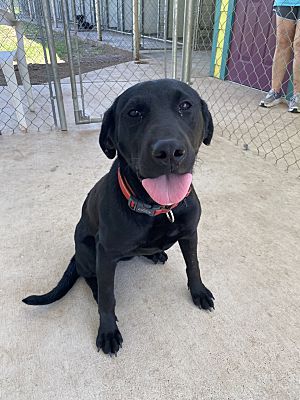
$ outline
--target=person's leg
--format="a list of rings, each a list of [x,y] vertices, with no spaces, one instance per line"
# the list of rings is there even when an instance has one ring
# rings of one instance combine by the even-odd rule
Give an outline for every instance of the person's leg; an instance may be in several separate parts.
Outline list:
[[[293,46],[294,51],[293,70],[293,75],[294,93],[300,93],[300,19],[297,20]],[[298,8],[300,9],[300,5]]]
[[[287,66],[291,60],[292,52],[292,44],[294,39],[296,23],[295,21],[296,17],[292,11],[293,7],[276,7],[276,47],[273,59],[271,89],[264,99],[260,102],[260,106],[267,107],[271,107],[278,104],[283,101],[283,96],[281,88]]]
[[[293,45],[294,54],[293,65],[293,77],[294,95],[291,99],[289,103],[289,111],[294,112],[300,112],[300,5],[298,8],[297,6],[298,12],[297,16],[298,18],[295,33]]]
[[[276,47],[273,60],[272,71],[272,89],[277,93],[281,91],[282,82],[285,74],[287,66],[291,60],[292,50],[292,46],[294,38],[296,26],[295,21],[287,19],[282,18],[276,15]]]

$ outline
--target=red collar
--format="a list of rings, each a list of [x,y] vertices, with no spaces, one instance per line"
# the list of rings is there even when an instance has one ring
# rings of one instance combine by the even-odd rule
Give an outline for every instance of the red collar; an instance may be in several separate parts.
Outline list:
[[[128,205],[130,209],[139,213],[143,213],[152,216],[156,216],[162,214],[166,214],[170,222],[174,222],[174,216],[171,210],[178,206],[179,202],[168,206],[156,205],[150,205],[140,201],[136,198],[134,193],[130,186],[126,180],[126,178],[123,178],[120,171],[120,166],[118,169],[118,180],[120,188],[124,196],[128,201]],[[186,196],[186,197],[191,193],[191,187]]]

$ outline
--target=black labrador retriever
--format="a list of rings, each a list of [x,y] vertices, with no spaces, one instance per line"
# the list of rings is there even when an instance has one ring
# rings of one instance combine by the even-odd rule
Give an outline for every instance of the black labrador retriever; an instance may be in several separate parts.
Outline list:
[[[200,203],[191,182],[194,163],[201,143],[209,145],[213,134],[213,122],[206,104],[193,89],[183,82],[167,79],[138,83],[120,95],[105,113],[99,138],[100,146],[108,158],[112,159],[118,154],[109,172],[94,187],[89,193],[82,207],[82,215],[75,232],[75,254],[57,286],[47,294],[36,296],[30,296],[23,300],[26,304],[35,305],[49,304],[63,297],[71,288],[79,276],[83,276],[91,288],[99,309],[100,325],[96,341],[97,348],[108,354],[116,354],[121,346],[123,340],[116,322],[114,288],[114,280],[116,267],[119,260],[129,259],[135,256],[145,256],[156,262],[164,262],[168,259],[165,251],[178,241],[185,261],[189,289],[195,305],[203,309],[214,308],[213,295],[202,283],[197,255],[197,227],[201,212]]]

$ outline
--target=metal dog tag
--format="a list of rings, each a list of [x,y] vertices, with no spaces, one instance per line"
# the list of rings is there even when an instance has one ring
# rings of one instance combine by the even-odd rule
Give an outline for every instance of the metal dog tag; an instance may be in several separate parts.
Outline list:
[[[175,219],[174,215],[172,210],[171,210],[167,213],[166,214],[166,215],[168,219],[171,223],[174,223]]]

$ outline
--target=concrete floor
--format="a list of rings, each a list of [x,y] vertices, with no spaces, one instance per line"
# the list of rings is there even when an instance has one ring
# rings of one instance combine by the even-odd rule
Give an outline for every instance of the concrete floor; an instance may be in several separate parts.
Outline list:
[[[0,398],[4,400],[103,400],[154,400],[158,399],[215,400],[298,400],[300,395],[299,374],[299,298],[300,232],[299,181],[249,152],[244,152],[218,135],[209,148],[202,147],[193,182],[202,201],[203,216],[199,231],[199,251],[204,281],[216,297],[216,310],[211,313],[198,310],[192,303],[186,284],[185,266],[177,245],[169,251],[169,261],[165,266],[154,265],[141,258],[119,264],[116,281],[117,316],[125,344],[115,359],[96,352],[95,341],[98,325],[97,307],[87,286],[81,279],[65,298],[53,305],[36,308],[24,305],[20,300],[26,295],[45,291],[52,287],[60,277],[73,253],[73,231],[80,214],[81,205],[89,189],[111,164],[100,151],[97,141],[97,130],[87,132],[16,135],[0,137],[1,196],[0,201],[1,218],[0,287],[2,297],[0,341],[1,371]]]

